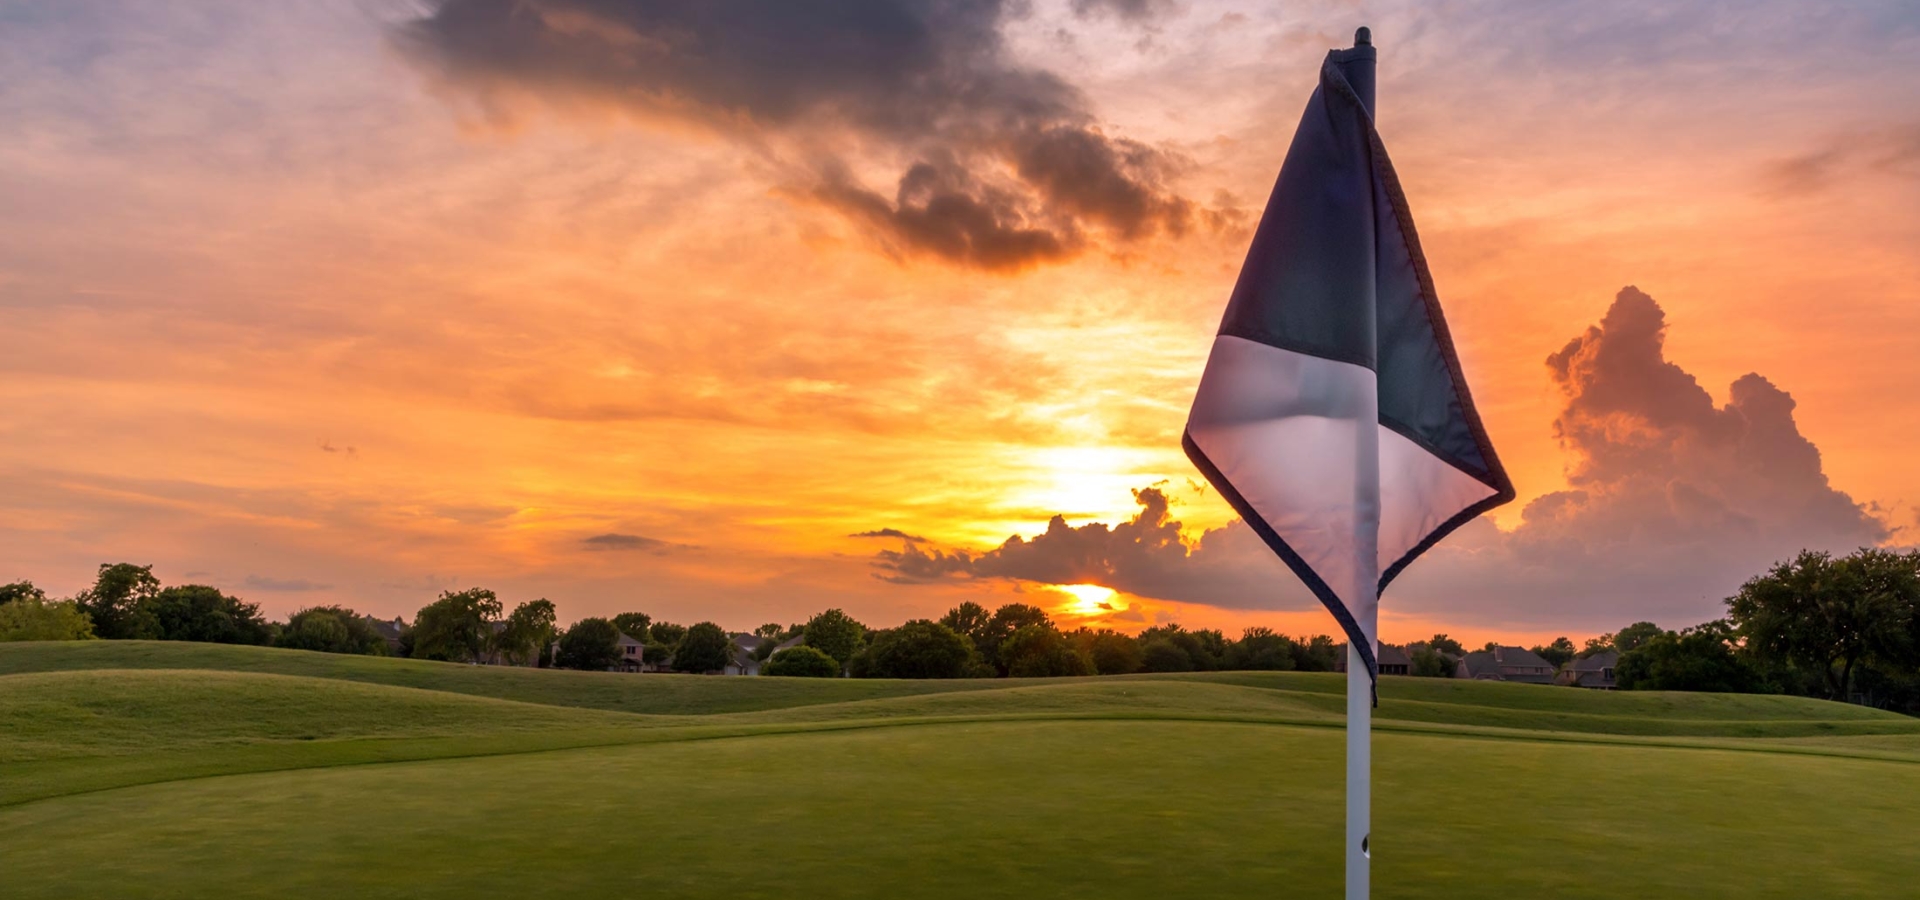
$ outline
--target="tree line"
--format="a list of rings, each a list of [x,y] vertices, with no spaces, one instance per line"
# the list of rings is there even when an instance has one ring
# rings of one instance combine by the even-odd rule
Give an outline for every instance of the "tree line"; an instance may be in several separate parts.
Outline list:
[[[393,637],[382,633],[383,623],[340,606],[315,606],[293,613],[285,623],[268,621],[255,605],[200,584],[162,586],[148,565],[102,564],[93,585],[68,600],[51,600],[29,581],[0,585],[0,640],[153,639],[265,645],[339,653],[394,654],[423,659],[606,670],[630,661],[620,646],[622,634],[641,644],[642,658],[655,667],[684,672],[715,672],[748,655],[769,676],[912,678],[1041,677],[1232,670],[1333,671],[1343,651],[1330,636],[1292,637],[1261,627],[1246,628],[1236,640],[1219,631],[1158,624],[1134,636],[1110,629],[1062,629],[1041,607],[1015,602],[991,609],[964,601],[937,619],[916,619],[891,628],[871,628],[836,608],[798,624],[765,623],[751,633],[760,639],[749,653],[718,623],[675,624],[638,612],[581,619],[562,630],[552,601],[526,600],[508,612],[494,592],[481,588],[445,591]],[[1920,710],[1920,553],[1867,548],[1842,557],[1808,550],[1747,581],[1727,602],[1727,616],[1675,632],[1644,621],[1576,645],[1567,636],[1529,649],[1558,668],[1608,650],[1620,653],[1614,672],[1620,689],[1782,693],[1860,702],[1912,712]],[[1452,677],[1467,648],[1444,634],[1407,646],[1412,676]]]

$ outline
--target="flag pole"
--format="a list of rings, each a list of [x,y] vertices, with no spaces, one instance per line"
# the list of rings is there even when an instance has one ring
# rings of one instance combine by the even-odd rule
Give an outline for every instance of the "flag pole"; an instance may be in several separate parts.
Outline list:
[[[1371,722],[1374,693],[1373,676],[1352,635],[1347,646],[1347,737],[1345,868],[1345,900],[1367,900],[1370,896]],[[1356,535],[1355,548],[1361,564],[1357,565],[1355,591],[1367,598],[1357,605],[1370,620],[1377,615],[1377,519],[1365,515],[1356,517],[1361,533]],[[1378,448],[1374,429],[1363,427],[1357,445],[1357,507],[1378,509]],[[1375,81],[1370,65],[1357,72],[1352,84],[1370,118],[1375,108]],[[1353,42],[1356,49],[1373,46],[1369,27],[1357,28]],[[1358,622],[1364,635],[1376,634],[1376,621]]]

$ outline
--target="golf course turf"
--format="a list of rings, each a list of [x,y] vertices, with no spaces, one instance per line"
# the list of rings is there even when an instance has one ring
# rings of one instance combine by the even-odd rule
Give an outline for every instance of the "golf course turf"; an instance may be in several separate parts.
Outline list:
[[[503,669],[190,643],[0,644],[0,893],[7,897],[560,897],[646,894],[663,897],[1337,897],[1342,744],[1340,676],[1303,673],[1215,673],[1082,679],[919,682],[627,675]],[[1920,720],[1845,705],[1784,697],[1588,692],[1538,686],[1385,678],[1376,733],[1375,897],[1896,897],[1920,893]]]

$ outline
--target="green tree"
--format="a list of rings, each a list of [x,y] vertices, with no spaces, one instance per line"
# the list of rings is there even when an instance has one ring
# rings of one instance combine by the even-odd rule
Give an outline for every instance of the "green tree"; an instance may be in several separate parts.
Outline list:
[[[128,563],[100,564],[95,584],[74,598],[77,607],[90,618],[97,636],[106,639],[151,639],[159,637],[157,625],[140,608],[143,602],[160,593],[160,582],[151,573],[152,566],[138,566]]]
[[[688,630],[686,626],[661,621],[652,623],[649,629],[649,633],[653,641],[668,647],[670,652],[672,647],[676,647],[685,636]]]
[[[644,644],[650,636],[652,621],[650,615],[640,612],[625,612],[614,616],[611,621],[619,631]]]
[[[345,607],[331,605],[311,607],[295,612],[274,640],[274,645],[285,648],[344,654],[386,655],[389,649],[385,640],[366,618]]]
[[[1105,675],[1130,674],[1140,671],[1144,664],[1139,644],[1133,637],[1110,629],[1101,629],[1097,631],[1082,630],[1076,633],[1076,645],[1091,661],[1097,674]]]
[[[560,636],[554,660],[556,667],[586,671],[606,671],[620,663],[621,657],[618,641],[619,631],[610,619],[590,616],[575,623]]]
[[[811,618],[804,626],[802,644],[821,650],[844,665],[858,652],[864,639],[866,627],[838,609],[829,609]]]
[[[1426,644],[1435,651],[1443,654],[1447,654],[1457,657],[1465,655],[1465,649],[1460,642],[1451,638],[1445,632],[1434,635]]]
[[[479,588],[470,588],[460,592],[444,591],[440,598],[419,611],[412,628],[413,644],[412,657],[451,661],[483,662],[493,643],[493,623],[499,619],[503,608],[493,591]]]
[[[1040,607],[1028,604],[1013,603],[1000,606],[978,629],[977,633],[971,635],[985,663],[993,668],[997,675],[1006,676],[1009,672],[1008,665],[1001,652],[1000,645],[1020,628],[1030,626],[1054,627],[1047,613]]]
[[[1143,671],[1160,673],[1193,671],[1194,663],[1190,655],[1177,644],[1165,637],[1153,637],[1140,640],[1139,647],[1142,658]]]
[[[552,602],[544,598],[520,603],[507,618],[497,637],[497,646],[505,661],[514,665],[534,665],[554,640],[557,632],[557,610]],[[618,616],[614,621],[618,628]]]
[[[1056,629],[1048,625],[1030,624],[1021,627],[1006,638],[1000,645],[1001,656],[1010,677],[1051,677],[1092,675],[1095,671],[1093,662]]]
[[[90,618],[71,601],[49,602],[39,597],[20,597],[0,605],[0,642],[89,640],[95,638]]]
[[[728,633],[714,622],[701,622],[690,627],[676,649],[673,659],[675,669],[684,672],[702,673],[722,670],[732,661],[734,645]]]
[[[1333,672],[1343,650],[1327,635],[1316,635],[1304,643],[1296,641],[1296,668],[1301,671]]]
[[[805,677],[828,678],[839,677],[842,671],[841,664],[828,654],[812,646],[801,645],[785,649],[775,654],[762,669],[763,675],[779,677]]]
[[[1749,650],[1758,660],[1802,666],[1822,674],[1828,699],[1844,700],[1849,696],[1855,666],[1870,654],[1895,644],[1908,624],[1902,613],[1912,609],[1920,595],[1920,556],[1867,548],[1839,560],[1824,552],[1806,551],[1745,583],[1737,594],[1728,600],[1730,619]]]
[[[785,628],[777,623],[767,623],[758,627],[753,633],[767,642],[777,642],[785,632]]]
[[[1260,670],[1283,671],[1295,668],[1296,642],[1266,627],[1249,627],[1244,630],[1241,638],[1229,648],[1225,662],[1225,668],[1237,670]]]
[[[940,619],[940,623],[975,642],[976,649],[986,634],[988,624],[992,616],[982,605],[971,601],[965,601],[950,610]]]
[[[1616,667],[1616,684],[1621,690],[1661,690],[1717,692],[1756,692],[1762,688],[1762,678],[1753,665],[1736,652],[1734,630],[1725,620],[1717,620],[1677,633],[1665,632],[1639,643],[1634,650],[1623,653]]]
[[[1654,638],[1668,633],[1652,622],[1640,621],[1623,628],[1612,636],[1611,648],[1623,654],[1638,648]]]
[[[918,618],[895,628],[873,633],[867,647],[859,654],[856,674],[860,677],[930,679],[968,678],[979,658],[970,640],[942,623]]]
[[[244,602],[207,585],[182,585],[165,588],[139,602],[138,613],[154,622],[154,637],[164,640],[256,645],[268,643],[272,635],[267,622],[260,614],[258,605]]]
[[[0,585],[0,605],[23,600],[31,600],[44,602],[47,598],[43,590],[34,585],[31,581],[24,581]]]
[[[1410,673],[1415,676],[1424,677],[1453,677],[1456,666],[1455,661],[1429,645],[1414,647],[1410,655]]]
[[[1530,648],[1532,652],[1551,663],[1557,670],[1575,657],[1577,651],[1570,638],[1563,636],[1549,644]]]

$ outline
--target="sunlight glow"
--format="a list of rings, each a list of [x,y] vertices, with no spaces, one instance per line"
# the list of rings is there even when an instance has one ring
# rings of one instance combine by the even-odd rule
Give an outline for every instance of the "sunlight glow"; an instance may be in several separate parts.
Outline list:
[[[1060,612],[1082,616],[1101,616],[1115,611],[1120,606],[1114,602],[1118,592],[1114,589],[1092,584],[1074,584],[1072,585],[1052,585],[1052,589],[1067,595],[1068,599],[1060,608]]]

